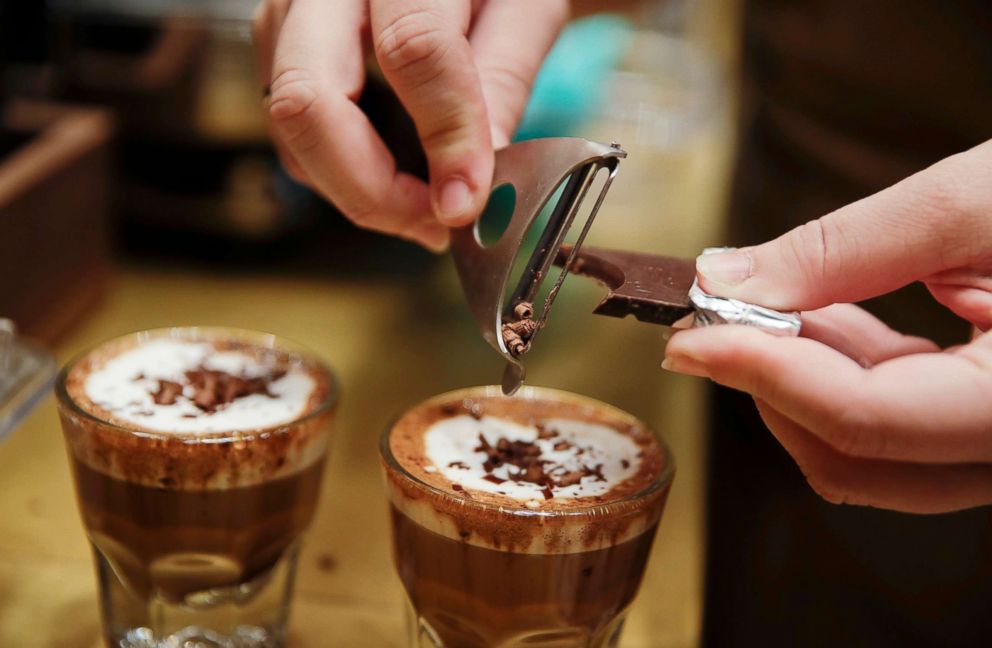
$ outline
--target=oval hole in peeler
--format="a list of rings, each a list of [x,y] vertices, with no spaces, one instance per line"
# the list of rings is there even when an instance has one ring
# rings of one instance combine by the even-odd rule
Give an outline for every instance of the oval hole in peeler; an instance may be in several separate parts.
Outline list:
[[[480,245],[487,248],[496,244],[502,237],[510,223],[516,203],[516,191],[512,184],[506,183],[494,188],[481,215],[477,220],[475,226],[475,232],[476,238]]]

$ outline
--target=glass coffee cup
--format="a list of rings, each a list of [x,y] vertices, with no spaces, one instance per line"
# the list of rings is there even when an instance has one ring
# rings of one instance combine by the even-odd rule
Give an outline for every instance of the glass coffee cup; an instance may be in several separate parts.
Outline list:
[[[136,333],[100,345],[64,367],[55,388],[80,511],[96,562],[104,637],[114,647],[217,646],[270,647],[283,645],[299,541],[314,514],[338,391],[332,372],[307,352],[272,335],[225,328],[173,328]]]
[[[626,612],[638,590],[675,470],[669,450],[636,418],[602,402],[555,390],[525,387],[516,397],[503,397],[498,387],[479,387],[448,393],[421,403],[404,414],[381,438],[380,450],[391,506],[395,564],[409,599],[411,646],[430,648],[609,647],[617,645]]]

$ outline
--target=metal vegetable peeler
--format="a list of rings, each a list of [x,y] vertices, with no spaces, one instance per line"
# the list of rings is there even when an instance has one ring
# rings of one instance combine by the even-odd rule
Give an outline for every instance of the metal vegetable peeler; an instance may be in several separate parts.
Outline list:
[[[496,152],[493,192],[505,185],[513,186],[516,198],[508,225],[498,240],[489,247],[483,244],[479,231],[479,221],[452,232],[452,249],[459,276],[471,311],[486,341],[508,361],[501,384],[504,394],[513,394],[523,382],[525,371],[519,356],[523,354],[547,319],[553,302],[568,271],[568,263],[562,268],[540,312],[534,312],[533,301],[551,268],[597,173],[606,168],[608,175],[577,238],[573,252],[578,250],[588,231],[616,173],[619,162],[627,154],[617,145],[600,143],[574,138],[550,138],[520,142]],[[564,187],[534,250],[507,300],[506,296],[514,265],[526,235],[563,181]]]
[[[595,279],[608,286],[609,294],[593,312],[616,317],[631,315],[646,322],[669,325],[691,314],[695,326],[729,322],[758,326],[775,334],[796,335],[800,325],[798,313],[782,313],[734,300],[707,295],[695,283],[695,260],[622,251],[580,248],[626,153],[616,144],[604,144],[576,138],[548,138],[521,142],[497,151],[492,195],[508,184],[513,187],[516,197],[509,223],[499,239],[487,247],[480,238],[479,221],[452,232],[452,249],[459,276],[471,311],[486,341],[508,361],[501,384],[505,395],[515,393],[526,375],[521,358],[546,322],[553,303],[569,270]],[[536,246],[507,299],[511,274],[527,233],[563,184]],[[605,168],[607,175],[573,244],[563,243],[598,173]],[[535,312],[534,300],[554,265],[561,268],[540,310]]]

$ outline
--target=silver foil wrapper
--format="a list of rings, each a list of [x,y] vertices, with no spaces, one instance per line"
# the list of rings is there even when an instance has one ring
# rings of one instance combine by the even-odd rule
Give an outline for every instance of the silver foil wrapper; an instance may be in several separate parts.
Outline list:
[[[775,335],[797,337],[801,328],[801,318],[799,312],[782,312],[730,298],[718,297],[704,292],[695,280],[689,292],[689,300],[695,310],[693,323],[694,327],[710,326],[720,324],[735,324],[755,327]],[[729,248],[706,248],[702,254],[721,252]]]

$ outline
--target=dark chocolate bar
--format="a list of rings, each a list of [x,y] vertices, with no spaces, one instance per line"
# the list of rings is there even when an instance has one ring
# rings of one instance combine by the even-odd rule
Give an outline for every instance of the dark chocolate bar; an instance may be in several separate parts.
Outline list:
[[[688,294],[695,277],[695,260],[618,250],[582,247],[570,267],[570,272],[596,279],[609,288],[609,292],[593,313],[622,318],[632,314],[637,320],[664,325],[670,325],[694,311]],[[562,245],[554,263],[559,266],[566,263],[572,249],[571,245]]]

